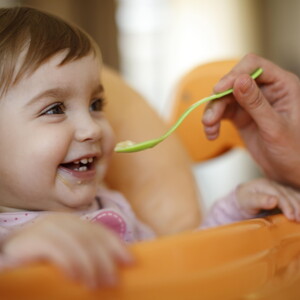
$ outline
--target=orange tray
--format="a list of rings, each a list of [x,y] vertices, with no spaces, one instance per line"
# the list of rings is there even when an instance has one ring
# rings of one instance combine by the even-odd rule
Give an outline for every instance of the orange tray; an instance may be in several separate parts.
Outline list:
[[[200,299],[208,300],[213,299],[223,300],[232,299],[300,299],[300,225],[289,221],[280,214],[263,219],[254,219],[216,228],[194,232],[189,232],[168,237],[160,238],[154,241],[138,243],[130,246],[137,259],[136,266],[120,269],[120,284],[114,288],[105,288],[94,290],[90,290],[65,278],[59,270],[49,265],[34,265],[0,273],[0,300],[7,300],[14,299],[18,300],[35,299],[75,300],[80,299],[90,300],[95,299],[142,300],[149,299],[153,300]]]

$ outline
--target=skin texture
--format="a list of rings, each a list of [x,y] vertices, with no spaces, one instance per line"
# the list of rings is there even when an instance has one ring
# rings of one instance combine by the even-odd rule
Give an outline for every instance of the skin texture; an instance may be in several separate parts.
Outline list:
[[[240,206],[240,208],[250,214],[257,215],[262,209],[269,210],[278,207],[287,218],[294,221],[300,222],[300,193],[296,190],[290,187],[282,185],[278,183],[265,178],[259,178],[239,185],[236,190],[237,200]]]
[[[282,183],[288,184],[297,188],[300,187],[300,164],[300,115],[300,85],[299,78],[295,75],[283,69],[269,61],[253,54],[249,54],[242,59],[214,88],[214,92],[220,92],[231,87],[235,88],[233,94],[213,103],[208,104],[202,120],[207,138],[212,140],[217,138],[220,130],[220,121],[223,119],[231,119],[239,131],[247,147],[254,158],[268,177]],[[250,78],[249,74],[258,67],[262,67],[264,71],[262,75],[255,81]]]
[[[117,279],[116,274],[117,265],[121,263],[126,264],[132,262],[132,257],[120,239],[103,226],[90,224],[81,220],[76,216],[64,213],[94,208],[97,188],[103,179],[114,145],[114,137],[113,132],[102,111],[102,104],[103,93],[99,76],[100,63],[97,57],[90,55],[61,66],[57,66],[66,53],[59,53],[11,88],[0,101],[0,137],[1,141],[0,158],[0,169],[1,211],[28,210],[56,211],[63,212],[40,218],[37,223],[24,226],[2,241],[0,264],[3,268],[41,260],[51,261],[74,278],[84,281],[90,286],[115,283]],[[91,171],[80,172],[68,169],[61,165],[87,157],[95,157],[95,162]]]
[[[149,225],[160,235],[171,234],[194,228],[200,224],[199,204],[197,187],[191,171],[191,163],[185,150],[179,141],[175,133],[165,141],[155,148],[137,153],[114,153],[107,176],[107,180],[111,187],[122,192],[131,203],[139,218]],[[137,142],[147,140],[161,135],[166,132],[168,128],[143,98],[127,85],[115,72],[107,68],[103,72],[103,80],[107,98],[109,103],[105,110],[116,134],[116,141],[132,140]]]

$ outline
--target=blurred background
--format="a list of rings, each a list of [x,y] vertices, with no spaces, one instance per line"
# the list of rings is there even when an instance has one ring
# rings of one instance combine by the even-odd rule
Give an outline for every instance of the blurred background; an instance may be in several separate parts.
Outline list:
[[[167,116],[169,111],[171,95],[179,78],[196,65],[223,59],[240,58],[249,52],[253,52],[272,60],[283,67],[300,75],[300,41],[297,35],[300,27],[300,1],[296,0],[174,0],[21,0],[0,0],[0,6],[29,5],[53,13],[77,24],[84,29],[96,40],[102,51],[104,63],[118,71],[129,84],[142,94],[154,109],[163,117]],[[202,171],[197,169],[198,181],[204,191],[204,198],[214,198],[228,189],[237,182],[246,180],[246,176],[238,174],[232,181],[227,175],[227,181],[222,177],[220,181],[225,187],[207,192],[210,181],[216,183],[216,169]],[[236,165],[232,166],[232,154],[227,154],[227,159],[224,170],[238,168],[246,169],[254,163],[247,158],[246,166],[239,161]],[[220,175],[222,166],[219,159],[216,167]],[[245,160],[244,154],[238,153],[239,159]],[[208,176],[210,171],[213,180]]]
[[[262,55],[299,74],[300,70],[299,54],[300,44],[297,34],[300,24],[300,1],[296,0],[192,0],[44,0],[0,0],[0,6],[27,5],[49,11],[77,24],[91,34],[100,46],[103,54],[104,62],[120,72],[127,81],[144,96],[159,113],[163,115],[167,113],[170,95],[178,79],[187,71],[196,65],[215,60],[241,57],[250,51]]]

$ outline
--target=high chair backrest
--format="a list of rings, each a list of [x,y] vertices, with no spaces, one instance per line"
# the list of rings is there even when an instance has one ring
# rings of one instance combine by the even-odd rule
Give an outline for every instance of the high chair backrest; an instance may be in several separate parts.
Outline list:
[[[219,138],[213,141],[208,141],[205,136],[201,119],[206,104],[199,107],[189,115],[179,127],[176,132],[188,151],[194,162],[198,162],[212,158],[217,156],[236,146],[243,146],[243,143],[237,131],[234,127],[231,122],[223,119]],[[237,60],[225,60],[223,61],[218,61],[198,66],[190,71],[182,77],[177,86],[172,101],[172,107],[169,120],[172,125],[182,113],[191,105],[198,100],[212,94],[214,85],[237,63]]]

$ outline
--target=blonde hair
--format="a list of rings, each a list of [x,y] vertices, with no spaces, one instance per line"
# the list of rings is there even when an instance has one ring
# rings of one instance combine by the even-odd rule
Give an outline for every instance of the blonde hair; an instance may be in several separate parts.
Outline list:
[[[0,96],[3,96],[12,85],[16,83],[26,74],[31,73],[57,53],[67,49],[66,55],[59,65],[62,65],[66,63],[83,57],[91,53],[100,56],[100,51],[98,47],[91,37],[82,30],[75,26],[66,22],[58,17],[29,7],[16,7],[12,8],[0,8],[0,80],[1,84],[0,89]]]

